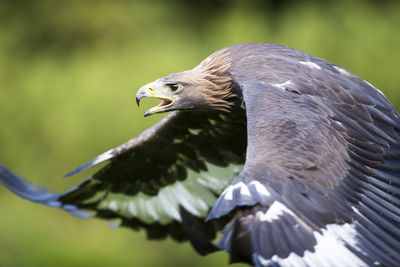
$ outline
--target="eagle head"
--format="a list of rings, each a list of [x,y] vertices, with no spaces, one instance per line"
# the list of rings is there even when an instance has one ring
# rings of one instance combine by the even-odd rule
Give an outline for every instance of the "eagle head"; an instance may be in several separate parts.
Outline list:
[[[164,112],[176,110],[190,110],[196,112],[204,112],[216,110],[223,111],[229,111],[236,102],[237,96],[233,89],[233,84],[229,69],[231,62],[228,55],[221,53],[216,53],[207,58],[192,70],[167,75],[141,87],[137,93],[136,100],[138,106],[141,99],[147,97],[156,98],[162,100],[160,104],[147,110],[144,114],[145,117],[151,115]]]

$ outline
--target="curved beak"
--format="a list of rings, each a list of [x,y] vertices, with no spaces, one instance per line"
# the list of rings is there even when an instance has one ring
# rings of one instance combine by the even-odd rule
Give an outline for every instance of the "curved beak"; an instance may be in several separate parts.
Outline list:
[[[165,109],[167,108],[174,104],[175,100],[171,97],[171,93],[165,85],[156,83],[157,82],[153,82],[141,87],[138,91],[136,97],[136,102],[138,106],[139,106],[141,99],[147,97],[152,98],[156,98],[162,100],[162,102],[158,105],[146,111],[143,115],[145,117],[158,113],[167,111],[169,111]]]

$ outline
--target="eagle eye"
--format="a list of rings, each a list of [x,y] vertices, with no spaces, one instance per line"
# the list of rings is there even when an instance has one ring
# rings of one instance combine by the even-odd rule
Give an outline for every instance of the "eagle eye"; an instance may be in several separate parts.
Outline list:
[[[168,84],[168,85],[171,90],[171,91],[175,92],[178,88],[179,90],[179,85],[174,83],[175,84]]]

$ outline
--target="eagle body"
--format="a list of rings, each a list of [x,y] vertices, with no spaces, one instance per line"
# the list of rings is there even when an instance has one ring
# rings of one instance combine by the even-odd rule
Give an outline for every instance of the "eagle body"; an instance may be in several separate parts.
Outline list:
[[[146,111],[145,116],[163,112],[170,112],[160,122],[129,141],[100,155],[67,175],[73,175],[107,160],[107,165],[75,187],[63,193],[57,194],[30,184],[0,164],[0,182],[16,194],[32,201],[66,210],[75,216],[88,217],[87,210],[94,212],[96,217],[109,220],[119,218],[121,226],[145,230],[151,239],[170,237],[178,241],[189,241],[197,252],[203,255],[219,250],[229,252],[231,262],[245,262],[258,266],[398,266],[400,262],[400,116],[381,92],[367,82],[339,66],[297,50],[279,45],[264,43],[249,43],[231,46],[215,52],[191,70],[165,76],[140,88],[137,94],[137,104],[144,97],[159,98],[163,103]],[[223,233],[218,241],[214,241],[218,232]]]

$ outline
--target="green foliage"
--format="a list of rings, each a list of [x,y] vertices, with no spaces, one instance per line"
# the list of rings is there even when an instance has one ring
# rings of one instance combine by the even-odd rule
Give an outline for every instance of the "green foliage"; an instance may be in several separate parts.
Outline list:
[[[58,178],[78,165],[87,161],[98,154],[129,139],[156,122],[161,116],[142,119],[141,115],[153,102],[138,109],[135,103],[135,93],[140,86],[161,76],[193,67],[215,50],[233,44],[247,42],[276,42],[299,49],[341,65],[382,90],[396,107],[400,109],[400,77],[398,73],[400,61],[400,1],[210,1],[138,1],[14,1],[3,1],[0,10],[0,140],[0,162],[35,183],[46,185],[56,191],[61,191],[78,182],[89,173],[64,180]],[[143,232],[136,233],[125,229],[111,229],[102,221],[76,219],[64,212],[30,203],[17,197],[0,187],[0,205],[2,212],[0,228],[0,266],[206,266],[223,266],[229,261],[225,253],[216,253],[205,258],[196,255],[188,244],[178,245],[171,241],[163,242],[147,241]]]

